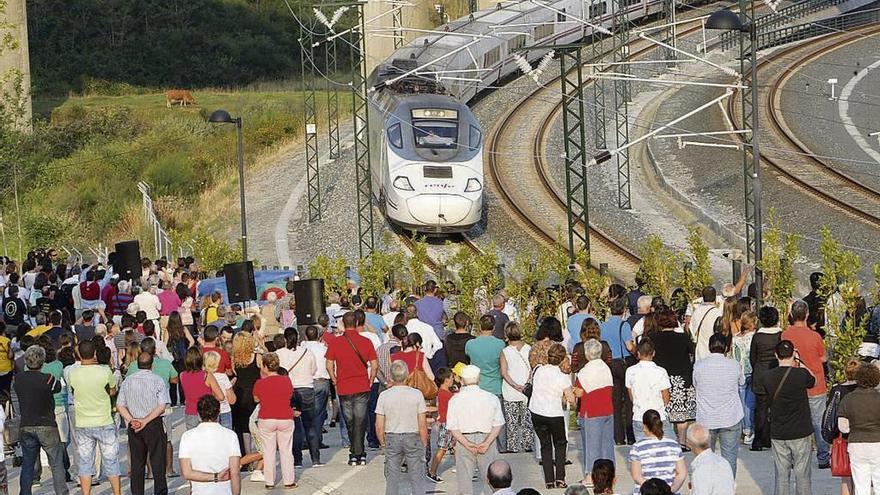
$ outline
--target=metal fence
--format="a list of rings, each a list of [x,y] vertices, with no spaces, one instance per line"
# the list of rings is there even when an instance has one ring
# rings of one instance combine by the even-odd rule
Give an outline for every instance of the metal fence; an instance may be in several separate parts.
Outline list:
[[[193,248],[192,244],[184,242],[177,246],[177,254],[175,254],[175,247],[173,242],[167,231],[163,228],[159,219],[156,214],[153,201],[150,195],[150,187],[146,182],[140,181],[137,186],[142,195],[142,204],[145,222],[151,230],[153,254],[154,259],[165,257],[169,259],[178,256],[184,256],[192,254]],[[147,246],[141,246],[143,254]],[[188,249],[184,250],[185,245]]]
[[[839,31],[853,28],[873,23],[880,22],[880,8],[867,10],[859,11],[817,21],[783,28],[773,31],[759,34],[757,41],[759,50],[788,43],[799,41]]]
[[[814,13],[819,12],[827,8],[845,3],[850,0],[805,0],[792,4],[773,12],[757,18],[755,22],[757,27],[759,36],[763,33],[794,20],[800,19]],[[720,39],[721,43],[720,46],[722,50],[725,50],[737,47],[737,33],[732,31],[728,31],[721,34]]]

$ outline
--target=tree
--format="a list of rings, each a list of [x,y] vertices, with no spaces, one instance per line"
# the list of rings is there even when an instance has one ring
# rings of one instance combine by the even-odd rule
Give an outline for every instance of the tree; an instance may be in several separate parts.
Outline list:
[[[763,272],[765,285],[769,291],[767,303],[773,306],[783,314],[787,312],[795,287],[794,261],[799,257],[801,236],[784,232],[779,219],[775,214],[775,210],[771,208],[768,217],[768,228],[764,230],[764,243],[763,258],[757,267]]]
[[[857,310],[861,297],[861,288],[858,276],[862,261],[856,254],[841,247],[826,225],[821,231],[820,251],[822,258],[822,274],[819,292],[825,301],[825,312],[826,346],[831,357],[831,376],[837,383],[845,381],[845,364],[847,359],[856,354],[866,332],[865,319],[859,319]]]
[[[648,294],[668,298],[671,293],[674,281],[679,278],[678,268],[681,264],[681,255],[666,247],[659,235],[650,235],[638,251],[641,259],[639,270],[645,283],[643,289]]]
[[[310,277],[315,278],[324,279],[324,288],[325,296],[329,296],[333,291],[343,291],[347,285],[346,270],[346,260],[338,253],[334,258],[320,253],[308,267],[308,272]]]

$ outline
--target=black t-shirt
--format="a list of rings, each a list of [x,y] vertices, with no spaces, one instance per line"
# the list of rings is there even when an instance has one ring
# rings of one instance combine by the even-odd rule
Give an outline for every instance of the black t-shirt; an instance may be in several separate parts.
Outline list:
[[[2,314],[4,321],[7,325],[16,326],[24,322],[24,318],[27,312],[27,308],[23,301],[17,297],[5,297],[3,300]]]
[[[92,325],[75,325],[74,330],[77,338],[79,342],[90,340],[95,336],[96,332],[96,327]]]
[[[53,300],[48,297],[41,297],[36,300],[36,306],[38,307],[39,311],[47,315],[53,310]]]
[[[38,371],[28,370],[15,375],[15,391],[19,401],[19,412],[21,420],[21,426],[45,426],[56,427],[55,416],[55,403],[52,395],[61,391],[61,383],[51,375]]]
[[[815,378],[804,368],[777,367],[766,372],[764,379],[764,386],[770,402],[771,438],[779,440],[792,440],[810,436],[813,432],[810,407],[807,394],[807,390],[815,385]],[[788,369],[792,370],[779,388],[784,375]],[[773,397],[778,387],[779,392],[775,399]]]
[[[684,387],[690,387],[692,383],[693,364],[691,362],[690,356],[694,351],[694,345],[692,340],[684,333],[678,333],[674,331],[657,331],[650,337],[655,347],[655,355],[654,362],[659,366],[665,369],[669,375],[682,377],[685,383]]]
[[[466,364],[470,364],[470,360],[465,351],[465,346],[468,341],[475,338],[474,336],[468,333],[452,333],[447,335],[444,344],[444,350],[446,354],[447,364],[451,369],[459,362]]]

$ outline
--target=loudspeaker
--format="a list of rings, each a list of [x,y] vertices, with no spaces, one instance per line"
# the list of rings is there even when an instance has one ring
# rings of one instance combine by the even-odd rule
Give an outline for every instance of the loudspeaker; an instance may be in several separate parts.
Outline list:
[[[294,295],[296,306],[295,312],[298,325],[316,325],[318,317],[326,312],[326,308],[324,302],[324,279],[306,279],[294,282]]]
[[[250,260],[246,262],[241,262],[225,264],[223,270],[227,288],[227,292],[230,303],[253,301],[257,299],[253,264]]]
[[[142,274],[141,263],[141,258],[139,246],[139,241],[134,240],[115,243],[115,255],[113,258],[113,267],[114,273],[119,275],[119,280],[136,280],[140,278]]]

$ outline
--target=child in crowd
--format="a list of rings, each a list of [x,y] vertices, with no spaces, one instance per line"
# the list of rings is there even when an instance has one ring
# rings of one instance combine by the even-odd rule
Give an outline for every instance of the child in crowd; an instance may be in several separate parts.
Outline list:
[[[446,429],[446,415],[448,408],[449,401],[453,395],[452,388],[454,384],[453,371],[448,368],[440,368],[435,379],[439,388],[437,398],[437,405],[438,415],[437,422],[438,426],[437,451],[430,464],[427,477],[435,483],[439,483],[443,481],[438,475],[438,470],[441,463],[448,450],[453,448],[455,441],[451,432]]]

